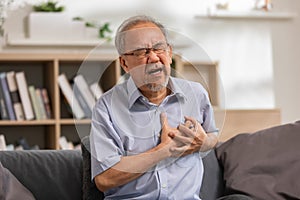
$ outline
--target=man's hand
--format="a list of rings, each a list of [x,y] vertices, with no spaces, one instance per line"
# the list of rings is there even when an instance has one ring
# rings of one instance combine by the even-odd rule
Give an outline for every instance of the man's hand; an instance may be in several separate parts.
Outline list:
[[[215,134],[211,133],[206,133],[199,122],[193,118],[189,117],[185,117],[185,123],[178,126],[178,131],[179,129],[180,133],[170,132],[169,135],[172,139],[183,144],[181,147],[174,148],[173,151],[178,152],[175,154],[181,154],[181,156],[183,156],[194,153],[195,152],[201,151],[203,152],[211,149],[214,148],[217,143],[217,137]]]
[[[167,117],[165,113],[161,113],[161,116],[160,114],[162,128],[160,137],[161,141],[160,145],[164,146],[163,147],[163,148],[167,148],[169,153],[170,153],[169,156],[173,157],[177,157],[184,153],[177,150],[175,149],[183,147],[181,146],[184,144],[171,138],[170,135],[179,135],[180,133],[178,129],[177,128],[173,128],[169,126]]]

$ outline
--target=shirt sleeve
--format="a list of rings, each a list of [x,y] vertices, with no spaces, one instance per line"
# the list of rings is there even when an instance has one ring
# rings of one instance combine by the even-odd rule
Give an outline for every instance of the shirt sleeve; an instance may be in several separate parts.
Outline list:
[[[121,144],[121,140],[117,133],[113,127],[109,114],[109,111],[105,105],[104,101],[100,100],[95,106],[93,113],[92,119],[90,136],[91,154],[91,171],[92,175],[91,177],[93,180],[95,176],[110,168],[119,162],[124,152],[123,148]]]

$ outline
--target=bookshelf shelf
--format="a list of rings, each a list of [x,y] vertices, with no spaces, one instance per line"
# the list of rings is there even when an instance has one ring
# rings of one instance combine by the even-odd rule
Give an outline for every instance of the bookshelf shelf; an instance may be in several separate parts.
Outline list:
[[[55,120],[40,120],[24,121],[18,121],[4,120],[0,120],[0,126],[32,126],[49,125],[55,125]]]
[[[206,18],[211,19],[251,19],[270,20],[290,20],[296,17],[297,13],[273,11],[268,12],[262,11],[251,11],[245,12],[231,11],[221,10],[218,10],[214,11],[210,11],[209,13],[196,15],[195,18],[200,19]]]
[[[74,119],[61,119],[60,122],[61,125],[65,125],[78,124],[84,124],[82,125],[86,124],[90,124],[91,123],[91,119],[82,119],[78,120]]]

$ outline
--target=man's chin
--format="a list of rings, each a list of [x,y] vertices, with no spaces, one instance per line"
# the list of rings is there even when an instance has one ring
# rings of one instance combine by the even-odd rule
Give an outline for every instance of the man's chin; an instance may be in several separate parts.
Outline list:
[[[153,92],[157,92],[163,89],[164,87],[165,89],[165,86],[160,84],[146,84],[146,87]]]
[[[153,82],[149,83],[149,82],[144,85],[150,90],[154,92],[160,91],[161,90],[165,88],[166,86],[167,88],[168,81],[162,81],[158,82]]]

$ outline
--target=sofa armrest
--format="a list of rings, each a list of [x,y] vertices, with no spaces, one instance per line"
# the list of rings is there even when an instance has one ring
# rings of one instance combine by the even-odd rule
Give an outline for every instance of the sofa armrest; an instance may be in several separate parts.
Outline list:
[[[30,150],[26,151],[0,151],[0,161],[4,167],[8,169],[28,190],[30,190],[36,199],[50,200],[57,199],[71,200],[82,199],[82,194],[81,190],[82,186],[82,159],[80,151],[74,150]]]

